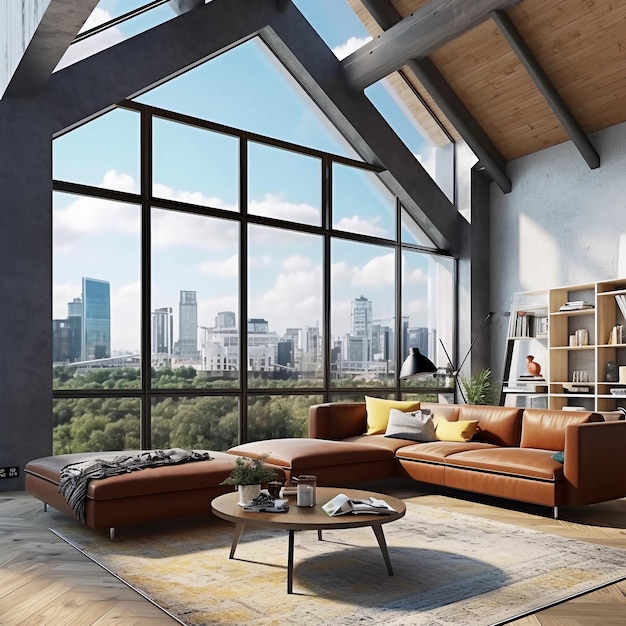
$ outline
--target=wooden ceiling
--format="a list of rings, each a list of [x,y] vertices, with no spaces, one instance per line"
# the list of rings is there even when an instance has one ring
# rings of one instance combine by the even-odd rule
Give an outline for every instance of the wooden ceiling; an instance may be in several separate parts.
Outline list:
[[[522,0],[502,12],[520,36],[583,135],[626,121],[626,2],[622,0]],[[569,140],[571,136],[508,41],[491,12],[480,24],[444,43],[428,54],[428,58],[505,161],[524,156]],[[408,64],[389,77],[401,97],[435,144],[442,145],[448,138],[459,139],[463,134],[443,113],[438,101],[415,76]],[[372,14],[380,18],[379,9],[391,4],[401,19],[428,8],[429,0],[348,0],[352,7],[374,37],[384,32]],[[433,0],[430,4],[444,5],[444,0]]]

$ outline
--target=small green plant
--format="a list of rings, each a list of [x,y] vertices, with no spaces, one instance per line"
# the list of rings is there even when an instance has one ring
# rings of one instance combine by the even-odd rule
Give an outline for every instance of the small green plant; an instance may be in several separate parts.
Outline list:
[[[483,369],[477,374],[467,379],[461,379],[461,383],[465,392],[467,403],[477,405],[486,405],[495,404],[495,390],[492,382],[490,369]]]
[[[241,457],[237,457],[235,462],[236,466],[231,473],[221,484],[228,485],[250,485],[263,484],[277,477],[275,470],[264,464],[264,460],[269,456],[266,454],[254,459]]]

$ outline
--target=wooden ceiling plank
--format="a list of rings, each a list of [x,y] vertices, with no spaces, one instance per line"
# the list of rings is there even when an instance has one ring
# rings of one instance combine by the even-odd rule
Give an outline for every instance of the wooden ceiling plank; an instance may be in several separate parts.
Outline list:
[[[593,146],[580,127],[551,81],[526,44],[508,16],[500,11],[494,11],[492,15],[498,27],[516,53],[546,99],[590,168],[594,169],[600,166],[600,157]]]

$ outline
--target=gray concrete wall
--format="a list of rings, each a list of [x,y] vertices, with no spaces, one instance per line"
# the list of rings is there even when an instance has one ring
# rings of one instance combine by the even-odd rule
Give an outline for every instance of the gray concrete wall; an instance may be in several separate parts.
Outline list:
[[[8,0],[0,4],[0,98],[4,92],[6,88],[49,4],[51,0]]]
[[[491,367],[501,377],[508,319],[502,314],[510,308],[511,297],[514,292],[553,288],[559,286],[617,278],[620,235],[626,233],[626,124],[622,124],[589,136],[601,158],[601,167],[591,171],[570,142],[510,162],[507,170],[513,182],[513,191],[505,195],[493,184],[491,191],[491,248],[492,310],[496,312],[492,325]]]

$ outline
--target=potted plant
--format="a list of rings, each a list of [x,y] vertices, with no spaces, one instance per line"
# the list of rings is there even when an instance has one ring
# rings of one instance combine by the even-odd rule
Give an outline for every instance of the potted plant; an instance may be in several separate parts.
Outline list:
[[[495,390],[491,378],[491,369],[483,369],[477,374],[467,379],[463,378],[461,382],[463,386],[468,404],[481,405],[490,405],[495,403]]]
[[[265,465],[264,461],[268,455],[264,454],[257,458],[237,457],[235,461],[235,467],[230,474],[221,484],[228,485],[234,485],[238,487],[240,502],[248,502],[258,496],[260,492],[262,484],[267,482],[276,478],[276,472],[270,467]]]

